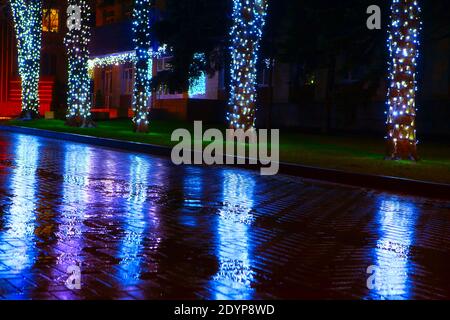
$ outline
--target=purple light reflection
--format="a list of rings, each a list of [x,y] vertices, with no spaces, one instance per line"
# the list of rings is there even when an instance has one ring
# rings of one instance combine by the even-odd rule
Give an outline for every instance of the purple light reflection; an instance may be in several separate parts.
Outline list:
[[[84,222],[88,217],[87,211],[92,198],[89,193],[90,187],[90,182],[89,178],[92,172],[92,149],[83,145],[73,144],[65,146],[64,151],[63,177],[62,194],[63,201],[60,210],[60,219],[61,223],[57,233],[57,242],[55,246],[56,265],[63,274],[52,274],[53,277],[59,285],[63,286],[70,275],[66,273],[69,266],[78,266],[82,274],[88,268],[84,263],[84,257],[83,248],[85,247],[83,230],[84,226]],[[73,298],[73,292],[67,291],[63,291],[68,297],[59,297],[67,299]],[[83,275],[80,280],[83,287]]]

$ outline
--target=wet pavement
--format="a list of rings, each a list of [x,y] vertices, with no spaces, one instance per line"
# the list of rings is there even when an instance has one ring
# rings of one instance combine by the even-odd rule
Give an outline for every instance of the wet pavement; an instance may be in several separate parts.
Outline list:
[[[450,203],[427,199],[409,197],[305,180],[287,176],[263,177],[254,172],[230,168],[175,166],[167,159],[24,135],[0,132],[0,299],[228,299],[397,299],[450,298]],[[81,271],[81,289],[69,289],[66,284],[70,268]]]

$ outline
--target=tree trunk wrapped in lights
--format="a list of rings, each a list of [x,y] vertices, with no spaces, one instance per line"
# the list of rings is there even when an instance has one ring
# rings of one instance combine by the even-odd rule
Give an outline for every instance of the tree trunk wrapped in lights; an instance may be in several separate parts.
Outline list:
[[[91,89],[91,82],[88,63],[89,57],[88,45],[90,40],[91,34],[90,18],[91,14],[90,9],[90,4],[85,0],[68,0],[69,10],[72,8],[79,13],[79,21],[72,21],[65,39],[65,44],[67,49],[68,57],[68,111],[66,124],[70,126],[75,126],[90,127],[94,126],[91,116],[91,101],[90,97]]]
[[[248,129],[253,128],[255,124],[255,120],[257,89],[257,66],[259,49],[268,6],[268,0],[233,0],[233,15],[232,13],[233,24],[230,32],[231,40],[231,77],[229,109],[227,117],[230,128],[238,129]]]
[[[29,118],[35,118],[39,116],[39,93],[38,89],[39,85],[40,63],[41,53],[42,23],[42,0],[11,0],[10,2],[14,23],[17,42],[18,56],[18,67],[21,80],[22,96],[22,117]]]
[[[133,33],[136,52],[135,75],[135,79],[133,97],[133,107],[134,115],[133,120],[136,132],[148,132],[148,106],[151,95],[150,83],[152,76],[152,64],[150,31],[151,25],[151,12],[152,0],[135,0],[133,15]]]
[[[390,32],[388,40],[388,45],[390,53],[389,72],[389,79],[390,83],[387,102],[389,108],[388,112],[387,125],[388,132],[387,139],[387,159],[403,159],[418,160],[417,149],[416,126],[416,67],[419,54],[419,36],[421,28],[420,14],[421,10],[417,0],[393,0]]]

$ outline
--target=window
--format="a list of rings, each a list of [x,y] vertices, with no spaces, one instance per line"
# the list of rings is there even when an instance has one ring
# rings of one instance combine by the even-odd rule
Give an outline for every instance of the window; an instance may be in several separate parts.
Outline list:
[[[59,10],[57,9],[43,9],[43,26],[42,28],[43,32],[47,32],[56,33],[59,31]]]
[[[222,67],[219,72],[219,82],[218,86],[220,90],[226,90],[225,73],[225,71]]]
[[[106,9],[105,10],[103,13],[103,16],[104,24],[111,24],[115,22],[115,14],[114,10]]]
[[[123,82],[125,87],[124,90],[124,94],[129,95],[131,95],[133,92],[134,79],[133,72],[133,68],[131,67],[124,69],[123,74]]]
[[[271,70],[267,68],[263,68],[263,69],[259,71],[258,82],[259,86],[266,87],[268,87],[270,84],[270,79],[271,75],[270,74]]]
[[[112,100],[113,92],[113,76],[112,67],[106,67],[102,72],[103,87],[104,99],[104,105],[106,108],[110,108]]]
[[[170,65],[171,57],[164,57],[166,58],[162,58],[158,59],[157,64],[157,72],[159,72],[166,71],[171,69],[171,63]]]

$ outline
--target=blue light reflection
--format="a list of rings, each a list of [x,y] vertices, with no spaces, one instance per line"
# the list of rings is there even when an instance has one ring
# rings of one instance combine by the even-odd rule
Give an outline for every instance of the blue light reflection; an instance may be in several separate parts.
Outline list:
[[[0,252],[5,252],[0,255],[0,261],[8,268],[8,272],[12,274],[21,275],[16,279],[15,286],[20,288],[26,285],[25,277],[31,278],[33,275],[31,271],[36,261],[38,254],[35,232],[36,228],[36,216],[37,174],[37,165],[39,161],[39,140],[35,137],[23,135],[17,135],[12,145],[13,147],[12,151],[15,160],[12,169],[10,179],[11,201],[9,210],[5,212],[5,225],[3,231],[0,235]]]
[[[253,205],[253,194],[255,186],[254,178],[250,175],[229,170],[225,170],[223,176],[223,207],[218,211],[217,233],[219,242],[217,255],[219,262],[219,270],[213,278],[213,287],[216,293],[213,299],[252,299],[254,292],[252,286],[255,274],[251,265],[252,250],[249,239],[249,230],[254,218],[252,213]]]
[[[127,197],[128,213],[125,217],[124,226],[123,225],[125,234],[121,240],[119,248],[119,276],[121,280],[121,284],[125,286],[136,285],[139,281],[141,271],[143,243],[148,222],[145,216],[145,204],[147,200],[148,180],[149,169],[144,160],[137,156],[133,155],[130,158],[130,179],[129,183],[130,189]]]
[[[400,199],[394,196],[382,198],[377,215],[377,221],[379,225],[379,236],[374,253],[376,270],[376,284],[374,290],[371,294],[372,298],[383,299],[408,299],[411,294],[411,285],[410,276],[412,272],[412,268],[410,264],[410,259],[411,249],[414,244],[415,236],[415,227],[418,216],[418,210],[414,204],[404,199]]]

